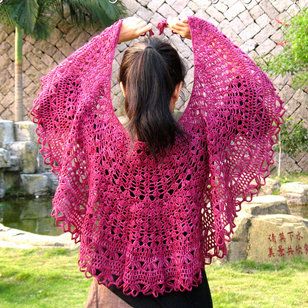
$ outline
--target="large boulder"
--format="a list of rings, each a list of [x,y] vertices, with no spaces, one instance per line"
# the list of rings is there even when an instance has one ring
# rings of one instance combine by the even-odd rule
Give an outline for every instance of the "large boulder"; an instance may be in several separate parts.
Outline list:
[[[249,242],[247,246],[247,259],[260,262],[277,261],[283,259],[289,259],[295,256],[300,256],[308,259],[308,220],[305,219],[299,216],[280,214],[276,214],[272,215],[264,215],[256,216],[251,219],[251,225],[249,229]]]
[[[300,216],[291,215],[285,196],[271,195],[265,195],[261,196],[256,196],[249,202],[242,202],[241,211],[237,212],[237,216],[234,222],[236,226],[232,237],[232,241],[228,243],[228,254],[225,261],[234,261],[248,259],[261,262],[276,261],[283,258],[286,259],[295,256],[302,256],[308,259],[308,220]]]

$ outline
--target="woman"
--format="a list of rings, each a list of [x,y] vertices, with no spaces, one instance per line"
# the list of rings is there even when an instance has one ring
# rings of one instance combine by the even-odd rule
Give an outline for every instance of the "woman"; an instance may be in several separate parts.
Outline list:
[[[227,245],[234,230],[234,220],[242,202],[257,194],[269,173],[273,158],[272,147],[276,142],[285,109],[271,82],[255,63],[212,24],[195,16],[189,16],[186,21],[168,21],[172,31],[192,40],[195,68],[193,91],[183,114],[177,122],[172,114],[182,86],[186,72],[183,63],[174,48],[164,40],[149,38],[129,47],[124,53],[118,79],[125,98],[125,108],[129,122],[125,128],[114,114],[111,96],[111,79],[115,48],[119,42],[137,37],[151,29],[144,22],[131,19],[119,20],[66,59],[42,79],[42,90],[31,111],[34,122],[38,124],[37,132],[45,161],[59,177],[59,184],[53,200],[52,215],[65,232],[70,232],[76,243],[81,242],[78,265],[87,278],[95,277],[92,287],[92,296],[88,300],[87,306],[118,307],[212,307],[212,300],[204,268],[215,257],[223,258],[227,253]],[[119,297],[110,297],[113,293]]]
[[[183,85],[186,72],[185,66],[177,51],[167,42],[156,37],[148,38],[136,43],[125,50],[120,67],[118,79],[125,101],[125,111],[129,121],[126,125],[132,137],[136,134],[136,139],[147,142],[150,149],[157,148],[162,150],[174,142],[175,135],[184,133],[173,115],[175,104],[178,99]],[[93,280],[88,300],[87,307],[94,307],[98,302],[98,306],[103,307],[111,303],[116,307],[128,307],[127,303],[132,307],[212,307],[212,301],[205,271],[202,270],[203,282],[198,288],[183,292],[179,291],[165,294],[157,297],[142,295],[135,297],[125,295],[120,290],[111,285],[108,291],[104,285],[98,285],[97,281]],[[123,21],[119,37],[119,43],[133,39],[151,30],[151,25],[147,25],[142,19],[132,17]],[[191,38],[187,19],[182,21],[175,21],[175,18],[169,18],[169,27],[175,32],[186,38]],[[141,119],[146,116],[149,111],[149,117],[146,122]],[[119,296],[117,300],[114,295]],[[171,26],[172,20],[175,23]],[[115,294],[111,294],[110,290]]]

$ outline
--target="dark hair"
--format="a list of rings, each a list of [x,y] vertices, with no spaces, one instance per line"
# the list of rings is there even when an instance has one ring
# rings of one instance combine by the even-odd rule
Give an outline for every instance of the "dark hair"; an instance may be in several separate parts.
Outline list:
[[[144,39],[127,48],[124,53],[120,67],[118,78],[118,82],[122,82],[125,92],[125,110],[129,120],[127,127],[132,139],[138,138],[138,140],[145,142],[156,159],[157,159],[156,153],[165,153],[165,150],[174,144],[176,135],[178,135],[185,138],[186,133],[177,122],[174,118],[169,108],[171,97],[177,84],[181,82],[185,83],[184,79],[188,69],[176,50],[167,42],[155,37],[145,37]]]

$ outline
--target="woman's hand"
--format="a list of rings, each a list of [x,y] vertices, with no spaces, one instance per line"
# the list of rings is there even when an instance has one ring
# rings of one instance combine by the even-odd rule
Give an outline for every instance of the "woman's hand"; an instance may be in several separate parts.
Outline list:
[[[141,35],[145,34],[147,31],[151,30],[152,26],[151,24],[147,24],[144,20],[138,17],[133,16],[129,17],[128,17],[123,20],[122,25],[119,36],[119,40],[118,43],[119,43],[131,40],[137,38]]]
[[[180,34],[183,37],[189,39],[191,39],[191,35],[190,28],[188,23],[188,19],[189,18],[185,17],[182,19],[181,19],[178,17],[168,17],[167,20],[168,26],[173,32],[174,33]]]

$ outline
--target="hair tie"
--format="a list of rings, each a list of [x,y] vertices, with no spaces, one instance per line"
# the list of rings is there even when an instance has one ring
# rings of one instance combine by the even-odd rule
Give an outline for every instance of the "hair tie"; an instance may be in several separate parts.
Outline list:
[[[157,27],[159,31],[159,35],[163,33],[165,28],[168,26],[168,23],[166,19],[164,19],[160,21],[157,25]]]

